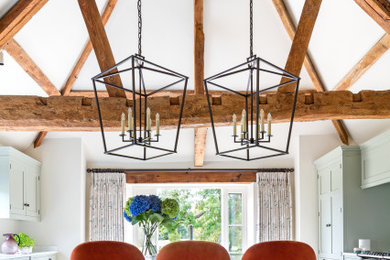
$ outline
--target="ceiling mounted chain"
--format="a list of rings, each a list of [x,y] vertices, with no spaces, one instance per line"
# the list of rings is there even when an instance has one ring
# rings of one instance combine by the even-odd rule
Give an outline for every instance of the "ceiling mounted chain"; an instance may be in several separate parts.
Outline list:
[[[250,57],[254,56],[253,55],[253,0],[250,0]]]
[[[138,0],[137,4],[138,16],[138,55],[141,56],[142,56],[142,19],[141,0]]]

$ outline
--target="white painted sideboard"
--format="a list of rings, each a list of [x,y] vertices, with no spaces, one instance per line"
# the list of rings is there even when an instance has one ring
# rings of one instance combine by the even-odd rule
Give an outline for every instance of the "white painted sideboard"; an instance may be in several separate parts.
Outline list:
[[[390,182],[390,130],[384,133],[373,138],[365,143],[361,145],[362,159],[362,188],[364,189],[369,188]]]
[[[0,218],[8,218],[18,220],[40,221],[40,181],[41,163],[30,157],[11,147],[0,147]]]

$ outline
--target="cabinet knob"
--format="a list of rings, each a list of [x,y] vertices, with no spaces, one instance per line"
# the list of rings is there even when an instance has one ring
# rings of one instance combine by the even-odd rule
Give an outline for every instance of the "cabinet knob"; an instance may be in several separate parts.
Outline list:
[[[326,227],[331,227],[331,224],[326,224]]]
[[[23,206],[30,207],[30,204],[26,203],[23,204],[25,205]]]

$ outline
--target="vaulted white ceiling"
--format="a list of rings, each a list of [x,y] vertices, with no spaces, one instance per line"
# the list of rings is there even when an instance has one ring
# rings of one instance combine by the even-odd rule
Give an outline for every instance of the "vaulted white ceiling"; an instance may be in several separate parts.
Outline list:
[[[353,0],[342,1],[323,1],[310,44],[310,54],[327,89],[331,90],[385,33]],[[77,1],[50,0],[14,38],[25,50],[60,91],[63,87],[88,38],[87,31]],[[143,36],[143,54],[150,60],[190,76],[189,89],[193,89],[193,0],[171,0],[159,1],[143,0],[144,27]],[[205,76],[207,77],[244,61],[248,55],[248,1],[222,0],[204,1],[205,63]],[[254,0],[255,18],[255,54],[284,68],[291,43],[271,0],[264,1]],[[120,60],[136,52],[137,46],[136,0],[119,0],[106,27],[107,33],[116,61]],[[0,95],[31,95],[46,96],[39,86],[29,77],[9,55],[5,54],[5,66],[0,66]],[[390,89],[388,78],[390,63],[390,53],[386,53],[371,69],[358,80],[351,90],[357,92],[364,89],[379,90]],[[390,120],[345,120],[355,142],[360,143],[390,128]],[[73,88],[79,90],[92,90],[90,78],[99,72],[99,67],[92,51]],[[336,134],[331,122],[315,122],[313,123],[298,123],[293,136],[304,134]],[[305,0],[286,0],[296,24],[299,17]],[[16,0],[1,0],[0,5],[0,18],[12,7]],[[315,89],[304,68],[302,74],[302,89]],[[210,141],[205,155],[211,159],[214,150]],[[10,135],[0,133],[0,143],[8,142]],[[33,139],[36,133],[25,133],[23,141]],[[101,11],[104,7],[107,0],[96,0]],[[49,133],[48,137],[57,137],[62,135]],[[99,138],[99,134],[83,134]],[[63,135],[81,135],[81,132]],[[192,133],[182,136],[189,139]]]

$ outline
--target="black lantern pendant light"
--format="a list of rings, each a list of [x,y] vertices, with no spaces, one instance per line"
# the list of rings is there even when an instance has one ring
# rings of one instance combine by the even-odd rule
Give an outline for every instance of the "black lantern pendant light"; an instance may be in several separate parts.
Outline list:
[[[253,0],[250,0],[250,55],[246,62],[208,78],[204,80],[205,87],[212,128],[216,151],[216,154],[221,156],[249,161],[288,154],[290,140],[299,85],[300,78],[253,54]],[[211,96],[209,93],[209,87],[216,89],[220,89],[225,90],[242,98],[242,106],[237,108],[236,114],[241,114],[240,128],[240,132],[237,131],[237,115],[232,113],[232,120],[233,126],[232,137],[222,131],[223,135],[219,141],[213,117],[213,111],[214,107],[211,103]],[[277,102],[286,102],[291,105],[291,117],[287,127],[287,131],[279,131],[285,133],[285,138],[276,134],[271,134],[272,120],[272,107],[268,107],[267,102],[260,102],[261,95],[269,94],[276,90],[282,86],[295,84],[295,91],[287,94],[288,97]],[[238,81],[242,82],[244,80],[243,84],[237,83],[245,86],[245,91],[239,91],[236,86],[228,87],[229,83],[231,85]],[[265,120],[268,124],[265,128]],[[277,98],[277,93],[273,96]],[[222,145],[226,149],[221,149]],[[289,79],[283,81],[280,79]]]
[[[145,160],[157,158],[177,152],[177,148],[180,128],[187,86],[188,77],[146,60],[142,55],[142,47],[141,43],[142,29],[141,0],[138,0],[137,4],[138,12],[138,53],[130,56],[115,65],[92,78],[99,117],[101,131],[105,155],[106,154],[134,159]],[[115,133],[109,136],[105,131],[105,114],[114,108],[104,107],[105,102],[99,98],[97,86],[101,84],[103,86],[108,86],[128,93],[126,96],[130,99],[129,106],[127,111],[120,111],[118,114],[118,120],[121,124],[121,129],[120,134]],[[153,107],[153,103],[150,99],[156,96],[160,91],[166,90],[173,87],[178,88],[183,90],[179,111],[158,111],[159,105],[154,105],[155,112],[154,121],[152,113]],[[170,125],[175,124],[176,132],[169,131],[164,137],[160,130],[160,120],[163,121],[168,118]],[[110,83],[104,80],[117,75],[120,75],[123,83],[123,87]],[[177,115],[177,120],[172,120],[172,115]]]

